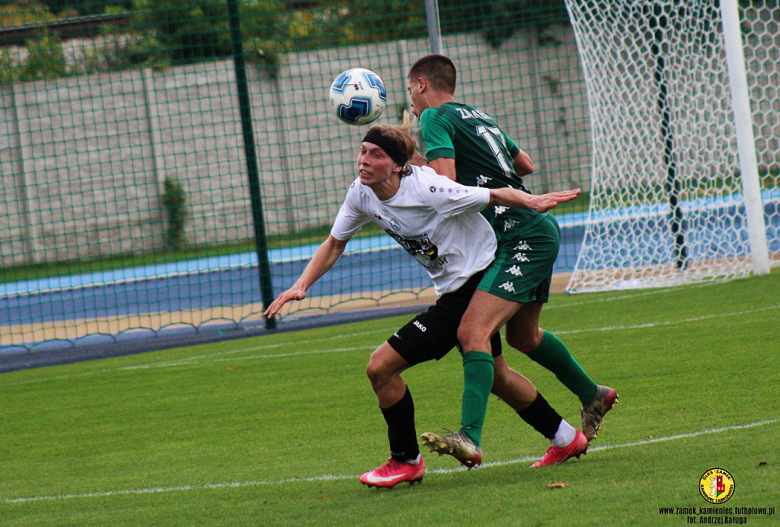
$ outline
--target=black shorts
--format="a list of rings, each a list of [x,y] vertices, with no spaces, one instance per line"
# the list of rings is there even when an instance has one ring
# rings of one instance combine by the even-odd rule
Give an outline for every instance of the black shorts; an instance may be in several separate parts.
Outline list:
[[[455,347],[461,351],[457,339],[457,332],[460,321],[467,308],[472,297],[483,276],[484,272],[480,272],[473,276],[462,286],[456,291],[444,294],[426,311],[418,315],[392,335],[387,341],[411,366],[432,360],[439,360]],[[492,356],[496,357],[502,354],[500,335],[497,331],[491,340]]]

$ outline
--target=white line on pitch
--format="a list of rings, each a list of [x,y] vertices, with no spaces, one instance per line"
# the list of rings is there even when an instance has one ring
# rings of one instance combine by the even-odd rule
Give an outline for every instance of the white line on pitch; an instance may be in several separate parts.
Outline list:
[[[123,366],[70,374],[64,374],[55,376],[35,378],[0,384],[0,387],[33,383],[52,380],[59,380],[125,370],[147,369],[167,367],[171,365],[187,365],[188,361],[195,365],[204,362],[197,359],[234,354],[244,352],[278,348],[286,346],[297,347],[308,344],[345,338],[349,338],[377,333],[389,333],[393,329],[385,328],[375,330],[335,335],[316,339],[298,340],[292,340],[287,342],[266,344],[233,350],[227,350],[183,358],[178,361],[168,361],[128,366]],[[338,349],[325,349],[305,352],[290,352],[290,353],[261,356],[271,358],[275,356],[292,356],[325,353],[332,351],[342,351]]]
[[[95,492],[78,494],[42,496],[2,499],[0,503],[21,503],[50,500],[62,500],[84,498],[96,498],[129,495],[152,494],[182,491],[202,490],[286,484],[291,483],[308,482],[336,481],[357,479],[359,475],[335,475],[327,474],[318,476],[259,481],[234,482],[168,487],[158,487],[142,489]],[[780,419],[771,419],[757,422],[687,433],[627,443],[588,448],[588,453],[614,449],[632,447],[680,439],[692,438],[698,436],[756,427],[780,422]],[[479,467],[481,469],[535,461],[539,456],[532,456],[503,461],[485,462]],[[428,473],[449,474],[466,470],[465,466],[456,468],[427,470]]]
[[[556,334],[568,334],[592,332],[598,332],[650,328],[662,326],[674,325],[733,316],[737,316],[771,310],[780,309],[780,304],[769,306],[739,311],[716,314],[711,314],[683,319],[668,321],[653,322],[621,326],[609,326],[597,328],[588,328],[569,330],[552,330]]]

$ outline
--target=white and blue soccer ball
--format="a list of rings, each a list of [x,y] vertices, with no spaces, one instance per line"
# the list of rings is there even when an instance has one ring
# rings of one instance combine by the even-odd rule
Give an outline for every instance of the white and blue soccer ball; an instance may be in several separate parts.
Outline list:
[[[331,107],[336,116],[345,123],[352,125],[365,125],[371,123],[379,117],[385,108],[387,99],[387,93],[384,83],[377,74],[369,70],[361,68],[353,68],[340,73],[331,85],[329,97]]]

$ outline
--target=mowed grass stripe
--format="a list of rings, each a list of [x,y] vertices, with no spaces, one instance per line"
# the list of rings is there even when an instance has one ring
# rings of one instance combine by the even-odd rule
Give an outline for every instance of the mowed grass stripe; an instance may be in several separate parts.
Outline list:
[[[0,387],[55,380],[67,379],[115,372],[161,368],[169,368],[239,360],[288,358],[373,349],[374,345],[368,346],[325,348],[305,351],[250,355],[226,358],[226,355],[234,355],[250,351],[257,351],[293,345],[301,347],[329,340],[370,335],[370,334],[385,333],[398,326],[388,326],[388,328],[364,332],[327,337],[323,339],[307,339],[296,342],[268,344],[232,350],[202,354],[176,361],[151,362],[142,364],[118,367],[78,373],[0,383]],[[665,326],[681,325],[720,318],[746,315],[780,309],[780,304],[757,308],[662,321],[656,321],[637,324],[608,326],[563,330],[549,329],[557,335],[567,335],[597,332],[608,332],[641,329],[652,329]],[[377,346],[382,342],[377,342]]]
[[[780,274],[703,287],[571,297],[556,296],[541,323],[556,332],[571,331],[564,340],[594,380],[617,388],[622,398],[587,457],[541,471],[527,468],[550,444],[502,403],[491,397],[485,437],[486,468],[465,473],[452,458],[426,455],[426,484],[383,492],[363,488],[356,476],[388,459],[386,428],[364,370],[371,350],[411,316],[197,346],[0,375],[0,453],[4,476],[0,485],[0,515],[3,525],[63,526],[144,525],[166,527],[198,525],[411,525],[564,526],[579,516],[599,525],[657,525],[659,507],[689,505],[698,500],[698,479],[705,470],[721,465],[737,477],[739,490],[729,505],[760,506],[776,503],[780,495],[770,483],[780,477],[776,444],[780,406],[775,396],[780,377],[780,330],[776,323]],[[463,368],[455,352],[403,374],[415,398],[418,433],[459,423]],[[525,373],[568,422],[579,425],[579,401],[546,370],[507,349],[509,365]],[[566,490],[549,491],[549,481],[567,482]],[[34,379],[36,384],[2,384]]]

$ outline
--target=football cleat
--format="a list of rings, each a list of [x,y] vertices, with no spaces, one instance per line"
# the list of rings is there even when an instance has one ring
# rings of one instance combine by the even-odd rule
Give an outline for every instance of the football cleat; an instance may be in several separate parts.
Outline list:
[[[421,436],[422,443],[429,448],[429,452],[436,452],[440,455],[448,454],[456,458],[465,466],[469,469],[475,468],[481,464],[482,460],[482,448],[478,446],[465,434],[461,431],[447,436],[442,436],[438,434],[429,432],[423,433]]]
[[[400,483],[404,482],[408,482],[412,485],[417,482],[421,482],[425,472],[425,464],[421,455],[420,460],[418,464],[397,461],[391,457],[385,464],[360,476],[360,482],[370,487],[391,488]]]
[[[590,404],[582,406],[581,410],[582,430],[588,440],[591,441],[596,438],[601,426],[604,416],[618,401],[618,393],[613,389],[606,386],[598,385],[596,395],[594,399]]]
[[[553,465],[561,463],[573,457],[579,458],[581,455],[586,453],[589,443],[583,432],[577,429],[574,440],[568,445],[564,447],[551,446],[540,460],[531,465],[531,468]]]

